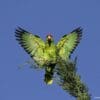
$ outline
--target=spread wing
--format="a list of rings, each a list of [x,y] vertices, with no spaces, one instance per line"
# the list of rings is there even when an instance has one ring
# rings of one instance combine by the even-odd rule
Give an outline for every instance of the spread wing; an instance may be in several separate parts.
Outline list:
[[[82,34],[82,30],[80,27],[74,30],[69,34],[68,35],[64,35],[58,43],[57,46],[58,52],[59,54],[58,55],[64,60],[70,59],[69,58],[71,54],[72,52],[73,54],[73,52],[80,41]]]
[[[34,35],[19,27],[18,26],[18,30],[17,28],[15,32],[16,34],[15,33],[16,39],[19,43],[24,49],[32,58],[33,60],[34,58],[34,60],[38,65],[42,67],[43,63],[44,65],[43,58],[43,53],[45,45],[44,41],[38,36],[36,35]]]

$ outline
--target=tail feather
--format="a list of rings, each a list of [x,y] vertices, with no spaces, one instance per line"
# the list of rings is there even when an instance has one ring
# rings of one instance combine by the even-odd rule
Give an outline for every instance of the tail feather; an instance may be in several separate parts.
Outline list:
[[[49,85],[53,83],[53,75],[50,74],[52,73],[45,73],[45,80],[44,78],[45,83]]]
[[[45,83],[49,85],[53,83],[53,77],[55,64],[51,64],[53,65],[48,65],[50,66],[46,67],[45,72],[45,78],[44,79]]]

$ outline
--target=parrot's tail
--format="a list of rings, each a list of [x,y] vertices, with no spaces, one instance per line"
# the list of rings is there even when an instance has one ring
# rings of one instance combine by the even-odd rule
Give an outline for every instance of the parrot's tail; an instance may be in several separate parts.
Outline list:
[[[45,76],[44,81],[47,83],[45,84],[51,85],[53,82],[53,76],[55,64],[50,64],[50,65],[46,67],[45,72]]]

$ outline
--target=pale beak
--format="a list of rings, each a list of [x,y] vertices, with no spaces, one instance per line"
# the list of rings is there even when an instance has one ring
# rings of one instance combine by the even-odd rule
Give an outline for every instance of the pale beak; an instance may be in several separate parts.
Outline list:
[[[51,40],[51,36],[48,36],[48,40]]]

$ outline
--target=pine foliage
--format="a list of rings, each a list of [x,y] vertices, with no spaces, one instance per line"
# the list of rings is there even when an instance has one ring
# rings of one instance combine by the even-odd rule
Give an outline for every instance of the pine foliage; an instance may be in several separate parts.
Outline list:
[[[72,96],[73,96],[78,100],[91,100],[91,97],[88,91],[88,89],[86,85],[81,81],[81,78],[79,74],[78,76],[76,65],[76,59],[73,61],[65,62],[60,60],[56,67],[56,77],[59,77],[57,78],[56,79],[57,82],[62,88],[63,89],[67,92]]]

